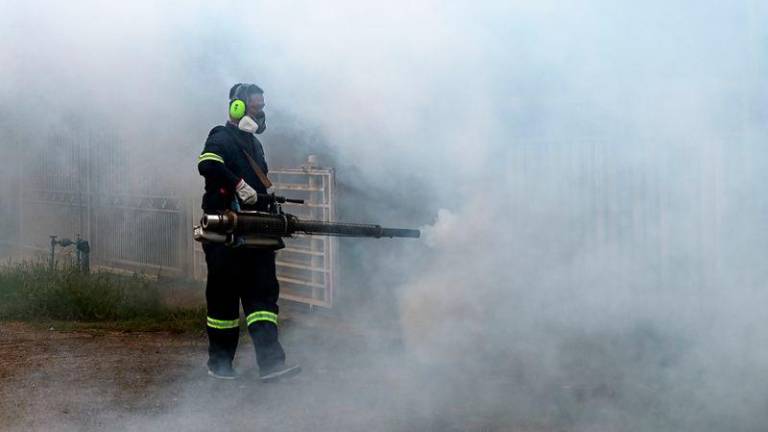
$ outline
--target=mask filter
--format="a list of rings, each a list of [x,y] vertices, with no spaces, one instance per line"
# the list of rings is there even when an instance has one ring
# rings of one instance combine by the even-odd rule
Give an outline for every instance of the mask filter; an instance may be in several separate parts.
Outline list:
[[[246,115],[239,121],[238,126],[239,129],[245,132],[252,133],[256,133],[259,128],[259,124],[250,117],[251,116]]]
[[[264,111],[260,111],[253,120],[258,124],[258,128],[255,133],[259,134],[263,133],[266,129],[266,117]]]

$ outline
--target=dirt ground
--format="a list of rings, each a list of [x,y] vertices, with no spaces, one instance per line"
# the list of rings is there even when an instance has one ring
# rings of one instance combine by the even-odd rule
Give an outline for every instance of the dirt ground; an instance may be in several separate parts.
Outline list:
[[[216,381],[205,374],[206,340],[203,332],[185,334],[98,331],[94,330],[66,331],[14,322],[0,323],[0,431],[182,430],[189,431],[270,430],[356,431],[467,430],[533,430],[508,425],[479,411],[467,410],[467,402],[452,406],[436,403],[430,395],[445,389],[422,388],[414,391],[414,379],[399,366],[398,341],[385,336],[364,334],[352,327],[338,326],[321,319],[292,319],[283,330],[283,341],[291,360],[301,363],[304,370],[298,377],[276,383],[264,384],[255,379],[255,360],[251,344],[247,337],[241,338],[236,367],[244,375],[237,381]]]

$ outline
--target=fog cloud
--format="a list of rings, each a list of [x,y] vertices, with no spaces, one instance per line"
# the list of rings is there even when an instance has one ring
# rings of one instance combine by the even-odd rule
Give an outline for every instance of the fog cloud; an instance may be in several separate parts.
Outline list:
[[[376,5],[358,2],[153,3],[57,2],[3,3],[0,18],[0,88],[4,154],[47,146],[46,131],[109,130],[125,155],[130,174],[112,179],[138,187],[153,179],[179,194],[196,194],[200,184],[193,165],[208,129],[225,118],[228,86],[250,80],[265,88],[269,128],[263,139],[269,159],[298,163],[307,151],[318,151],[337,166],[340,183],[356,191],[342,204],[345,217],[391,225],[425,225],[424,241],[380,245],[344,243],[369,264],[363,269],[344,268],[350,280],[368,282],[361,289],[375,299],[392,295],[398,308],[377,311],[377,301],[347,302],[349,311],[396,315],[406,343],[402,363],[412,378],[406,391],[429,390],[422,400],[436,411],[475,395],[496,426],[525,423],[526,415],[573,430],[762,430],[768,422],[764,409],[768,331],[763,331],[765,263],[765,136],[766,8],[757,2],[616,2],[593,0],[577,2],[389,2]],[[290,133],[290,142],[273,138]]]

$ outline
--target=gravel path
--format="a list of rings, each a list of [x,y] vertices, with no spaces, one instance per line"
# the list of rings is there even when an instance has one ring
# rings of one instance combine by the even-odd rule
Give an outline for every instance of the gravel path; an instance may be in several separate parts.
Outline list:
[[[111,430],[148,431],[160,430],[207,431],[253,430],[264,431],[383,431],[534,430],[527,428],[511,428],[495,414],[472,408],[475,397],[451,386],[422,385],[413,374],[414,368],[403,368],[397,341],[320,320],[309,320],[298,325],[295,320],[283,329],[283,340],[291,359],[302,364],[304,371],[297,378],[265,385],[255,379],[255,361],[250,340],[242,337],[236,365],[244,376],[232,382],[214,380],[205,375],[205,334],[137,333],[90,331],[67,332],[43,329],[20,323],[0,323],[0,431],[88,431]]]

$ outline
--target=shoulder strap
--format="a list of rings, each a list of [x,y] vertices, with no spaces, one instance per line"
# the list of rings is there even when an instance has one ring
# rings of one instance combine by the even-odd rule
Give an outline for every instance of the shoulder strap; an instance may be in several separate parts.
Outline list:
[[[251,156],[241,147],[241,150],[247,159],[252,169],[263,185],[268,189],[273,185],[261,168]]]
[[[267,189],[271,188],[273,185],[267,176],[261,168],[251,156],[244,150],[245,144],[239,136],[233,131],[226,127],[222,127],[241,144],[240,149],[246,158],[250,166],[264,187]]]

